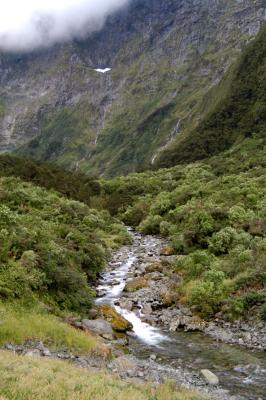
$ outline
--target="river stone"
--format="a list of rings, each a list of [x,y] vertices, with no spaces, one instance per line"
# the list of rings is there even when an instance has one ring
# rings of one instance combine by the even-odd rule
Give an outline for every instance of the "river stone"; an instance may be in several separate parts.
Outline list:
[[[113,333],[112,327],[110,323],[102,319],[91,320],[85,319],[83,320],[82,321],[82,325],[83,329],[88,330],[100,335],[104,335],[109,334],[107,335],[112,335]]]
[[[41,351],[38,349],[31,349],[24,352],[25,357],[26,356],[31,357],[40,357],[41,355]]]
[[[169,330],[170,332],[174,332],[177,331],[178,327],[179,329],[180,323],[180,319],[178,318],[174,320],[170,323]]]
[[[113,334],[109,334],[103,333],[105,334],[101,334],[102,338],[109,341],[112,341],[114,337]]]
[[[201,373],[205,380],[209,385],[213,385],[214,386],[219,384],[219,380],[218,378],[214,373],[207,369],[203,369],[202,368]]]
[[[127,309],[125,310],[131,311],[133,308],[133,302],[131,300],[127,299],[121,299],[119,302],[119,304],[122,309]]]
[[[48,348],[44,348],[42,351],[42,355],[45,357],[51,357],[52,354],[51,353],[49,349]]]
[[[116,370],[118,374],[122,375],[127,374],[130,370],[130,375],[132,372],[132,375],[136,374],[138,370],[139,369],[137,364],[134,359],[133,359],[129,356],[121,356],[112,361],[108,366],[112,371],[115,370]]]
[[[147,304],[143,305],[143,306],[141,310],[142,314],[146,315],[150,315],[152,312],[152,308],[150,304]]]

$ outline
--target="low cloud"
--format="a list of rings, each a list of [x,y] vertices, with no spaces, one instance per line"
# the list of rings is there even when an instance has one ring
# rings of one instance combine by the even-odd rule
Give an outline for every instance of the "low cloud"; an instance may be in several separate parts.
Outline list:
[[[0,0],[0,49],[3,51],[28,51],[73,39],[84,37],[90,33],[101,29],[103,26],[107,17],[111,14],[127,4],[130,0],[23,0]]]

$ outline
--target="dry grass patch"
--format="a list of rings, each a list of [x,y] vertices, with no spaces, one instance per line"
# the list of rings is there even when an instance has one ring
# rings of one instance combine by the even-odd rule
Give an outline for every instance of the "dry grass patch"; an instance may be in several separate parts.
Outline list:
[[[95,374],[75,367],[65,362],[40,359],[31,359],[0,351],[0,371],[1,375],[0,386],[0,399],[5,400],[105,400],[201,400],[198,395],[190,391],[183,390],[178,392],[171,382],[161,386],[156,390],[147,385],[137,385],[129,384],[105,374]]]
[[[128,281],[126,285],[124,290],[127,292],[134,292],[140,289],[145,288],[149,286],[149,283],[145,278],[141,277],[136,277],[138,278],[135,278],[130,281]]]
[[[101,345],[97,339],[89,334],[75,329],[63,322],[58,318],[51,315],[31,312],[26,310],[18,312],[3,306],[0,309],[0,347],[7,343],[22,344],[28,340],[41,340],[47,345],[52,348],[61,349],[66,348],[77,353],[88,353],[96,350]]]

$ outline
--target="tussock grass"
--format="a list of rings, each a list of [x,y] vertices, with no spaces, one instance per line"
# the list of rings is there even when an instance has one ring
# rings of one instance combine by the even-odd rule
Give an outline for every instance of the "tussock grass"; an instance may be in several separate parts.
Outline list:
[[[66,348],[77,353],[88,353],[97,349],[99,343],[97,339],[89,334],[75,329],[69,326],[58,318],[51,315],[36,313],[26,310],[23,313],[12,310],[11,307],[7,308],[3,306],[0,306],[0,347],[7,343],[21,344],[30,339],[37,340],[41,340],[52,348],[61,349]]]
[[[95,374],[72,366],[65,362],[40,359],[32,359],[15,355],[2,351],[0,353],[0,371],[1,375],[0,386],[0,399],[5,400],[105,400],[200,400],[199,396],[193,392],[184,390],[178,391],[172,383],[165,384],[156,389],[152,389],[149,385],[139,385],[127,384],[118,379],[105,374]]]

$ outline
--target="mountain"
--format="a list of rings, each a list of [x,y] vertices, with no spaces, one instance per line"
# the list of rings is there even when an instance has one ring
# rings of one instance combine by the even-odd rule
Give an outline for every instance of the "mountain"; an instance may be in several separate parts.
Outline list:
[[[265,137],[266,131],[266,24],[253,42],[247,47],[239,59],[232,67],[220,83],[208,94],[214,104],[211,108],[207,116],[200,122],[198,126],[174,144],[160,154],[160,158],[156,164],[162,166],[167,166],[199,160],[219,153],[227,149],[236,142],[240,142],[245,138],[253,136],[258,136],[261,132]]]
[[[52,161],[71,170],[79,169],[86,173],[110,176],[141,170],[156,164],[161,152],[171,143],[186,137],[210,110],[212,105],[208,98],[211,89],[218,84],[245,45],[257,34],[265,17],[265,0],[226,1],[218,0],[169,0],[162,2],[158,0],[132,0],[129,6],[108,19],[103,30],[90,36],[86,39],[55,46],[49,49],[21,54],[0,54],[0,151],[10,152],[44,161]],[[112,68],[107,73],[97,72],[98,68]]]

